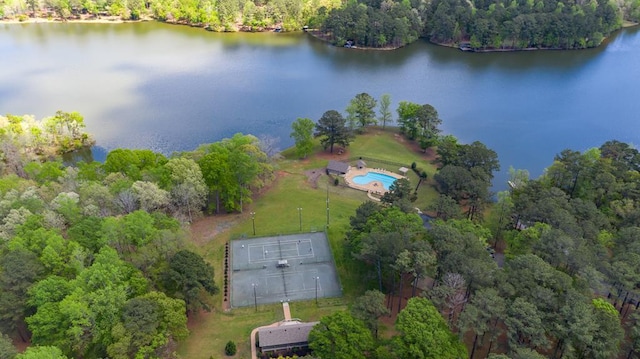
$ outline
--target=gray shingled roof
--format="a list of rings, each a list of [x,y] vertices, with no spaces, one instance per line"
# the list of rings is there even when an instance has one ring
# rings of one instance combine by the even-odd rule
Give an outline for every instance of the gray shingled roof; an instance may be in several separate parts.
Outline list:
[[[263,328],[258,330],[259,338],[259,344],[261,348],[286,346],[290,344],[294,344],[307,343],[310,330],[319,322],[310,322],[311,323],[288,324],[290,325],[285,324],[278,327]]]
[[[347,173],[349,169],[349,164],[347,163],[342,162],[333,160],[330,160],[327,166],[327,170],[330,171],[341,173]]]

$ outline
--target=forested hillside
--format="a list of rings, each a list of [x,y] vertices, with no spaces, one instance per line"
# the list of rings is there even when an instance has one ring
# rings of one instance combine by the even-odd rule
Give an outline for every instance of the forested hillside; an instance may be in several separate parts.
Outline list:
[[[336,45],[343,45],[347,40],[358,46],[373,47],[395,47],[405,45],[422,36],[435,43],[455,45],[463,44],[473,49],[500,49],[555,48],[571,49],[597,46],[613,31],[621,28],[623,19],[638,21],[640,2],[636,0],[617,2],[598,0],[578,2],[568,1],[550,1],[454,0],[408,1],[397,2],[390,0],[378,1],[349,1],[342,8],[331,11],[322,29]]]
[[[54,156],[38,149],[73,142],[74,134],[84,139],[82,116],[59,113],[41,123],[28,116],[0,117],[0,294],[0,358],[15,358],[8,336],[31,343],[29,350],[17,358],[95,358],[172,357],[177,342],[188,336],[187,318],[211,307],[211,295],[218,291],[212,266],[185,245],[188,234],[184,226],[201,215],[209,197],[213,203],[211,210],[241,211],[243,204],[251,200],[252,193],[270,181],[272,171],[266,154],[259,148],[257,138],[242,134],[169,158],[149,150],[116,149],[110,152],[104,163],[80,163],[75,167],[66,167]]]
[[[467,48],[478,50],[541,48],[572,49],[598,46],[605,37],[622,26],[624,20],[636,22],[640,19],[640,0],[609,1],[605,0],[576,1],[560,0],[402,0],[352,0],[348,1],[328,0],[148,0],[0,0],[0,17],[16,17],[24,19],[35,14],[66,19],[82,16],[115,16],[129,20],[144,18],[201,26],[216,31],[258,31],[266,29],[279,29],[289,31],[301,30],[303,26],[318,30],[317,35],[339,46],[347,44],[359,47],[378,48],[403,46],[422,37],[436,43],[455,45],[463,44]]]
[[[426,36],[432,41],[440,43],[458,43],[469,40],[471,48],[477,49],[490,48],[497,49],[508,48],[512,49],[533,48],[564,48],[568,49],[598,46],[605,37],[622,26],[623,15],[636,21],[638,17],[637,0],[634,9],[621,8],[616,3],[604,0],[576,2],[572,1],[540,1],[529,0],[525,1],[479,0],[470,1],[456,0],[433,0],[428,6],[426,12]]]
[[[636,357],[640,351],[640,246],[640,193],[639,188],[640,152],[628,145],[614,140],[584,152],[566,150],[557,155],[543,176],[535,180],[529,179],[526,171],[511,171],[511,190],[500,193],[488,216],[482,216],[482,184],[498,166],[496,155],[480,143],[460,144],[451,136],[440,137],[438,151],[440,168],[434,178],[441,196],[426,210],[435,215],[427,230],[411,205],[406,205],[410,186],[402,196],[404,186],[398,180],[391,191],[392,198],[383,198],[382,205],[371,202],[362,204],[351,218],[351,229],[347,236],[347,245],[354,260],[360,261],[370,269],[371,287],[389,295],[385,309],[401,311],[402,304],[393,293],[401,293],[405,296],[424,296],[431,300],[446,322],[448,329],[465,339],[471,357],[508,358],[601,358]],[[437,352],[450,345],[425,344],[430,340],[421,338],[420,358],[456,358],[461,356]],[[357,309],[366,298],[356,299],[353,312],[377,334],[376,316]],[[405,343],[393,340],[377,344],[396,355],[391,357],[404,358]],[[426,277],[434,279],[434,284],[417,291],[418,284]],[[411,338],[419,334],[405,327],[401,332]],[[501,253],[493,254],[494,247]]]
[[[340,1],[332,0],[203,0],[196,1],[192,0],[151,0],[147,1],[135,0],[0,0],[0,19],[4,17],[18,18],[23,20],[34,15],[67,19],[77,18],[81,16],[95,18],[106,16],[114,16],[126,20],[137,20],[142,18],[200,26],[215,31],[232,31],[245,30],[252,31],[279,28],[289,31],[301,30],[304,25],[319,27],[329,10],[340,5]]]
[[[498,247],[506,244],[504,265],[501,271],[476,261],[471,253],[460,256],[460,248],[471,248],[472,238],[483,239],[480,231],[449,224],[452,219],[436,224],[431,234],[438,259],[437,276],[443,288],[430,292],[434,301],[443,303],[442,312],[455,318],[459,313],[458,330],[475,335],[471,350],[489,350],[496,339],[506,333],[509,357],[538,357],[524,354],[523,350],[533,350],[550,358],[600,358],[631,357],[640,351],[639,271],[640,197],[638,176],[640,168],[640,153],[633,147],[617,141],[609,141],[600,147],[583,152],[565,150],[557,155],[543,176],[535,180],[529,180],[526,171],[511,171],[510,191],[499,194],[491,217],[483,226],[491,228]],[[450,276],[460,274],[463,285],[452,285]],[[440,187],[444,198],[455,198],[450,190]],[[460,291],[469,297],[463,300],[452,293]],[[450,166],[445,164],[440,173]],[[465,201],[455,201],[464,205]]]

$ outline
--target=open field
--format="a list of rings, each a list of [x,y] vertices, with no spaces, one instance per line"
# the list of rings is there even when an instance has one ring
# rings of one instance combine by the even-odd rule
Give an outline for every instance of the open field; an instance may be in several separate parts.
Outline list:
[[[313,300],[290,303],[292,315],[304,321],[318,320],[323,316],[346,308],[351,301],[369,288],[368,270],[358,262],[351,260],[344,250],[344,238],[349,226],[349,219],[360,204],[368,200],[366,193],[343,186],[334,186],[323,170],[314,174],[315,181],[310,179],[309,174],[314,170],[322,170],[329,159],[342,160],[361,156],[410,165],[415,161],[419,167],[428,173],[429,180],[419,188],[416,206],[422,209],[435,198],[437,192],[430,186],[432,174],[436,171],[423,154],[411,147],[400,136],[394,136],[394,132],[371,129],[367,135],[359,135],[343,155],[324,153],[317,144],[315,154],[304,160],[296,160],[291,149],[283,152],[284,157],[276,166],[277,178],[270,188],[257,197],[244,213],[207,217],[192,225],[193,248],[202,254],[215,268],[215,281],[220,285],[223,281],[224,244],[232,239],[253,238],[253,223],[257,237],[300,233],[300,221],[303,232],[322,231],[327,224],[327,192],[329,200],[329,223],[327,233],[343,292],[343,298],[320,298],[317,308]],[[238,352],[234,358],[250,358],[249,334],[254,327],[269,324],[283,319],[281,303],[259,305],[256,313],[252,306],[225,311],[229,304],[224,302],[221,293],[213,297],[213,311],[191,319],[190,324],[191,336],[179,345],[178,352],[181,358],[197,359],[224,358],[224,346],[228,340],[236,341]],[[396,166],[367,162],[367,166],[397,171]],[[417,176],[410,170],[408,176],[411,184],[417,184]]]

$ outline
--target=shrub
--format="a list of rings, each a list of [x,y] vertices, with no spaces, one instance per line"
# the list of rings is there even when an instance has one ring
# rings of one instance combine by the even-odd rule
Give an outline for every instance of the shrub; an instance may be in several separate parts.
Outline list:
[[[334,185],[337,186],[339,185],[339,180],[340,179],[336,178],[334,180]]]
[[[229,340],[225,346],[225,354],[228,356],[232,356],[236,354],[237,350],[235,342]]]

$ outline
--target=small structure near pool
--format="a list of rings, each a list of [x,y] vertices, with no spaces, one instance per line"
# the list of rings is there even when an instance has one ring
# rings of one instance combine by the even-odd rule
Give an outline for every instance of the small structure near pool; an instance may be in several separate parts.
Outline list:
[[[330,160],[326,168],[326,172],[329,176],[329,174],[344,175],[350,170],[350,166],[348,163],[332,160]]]

